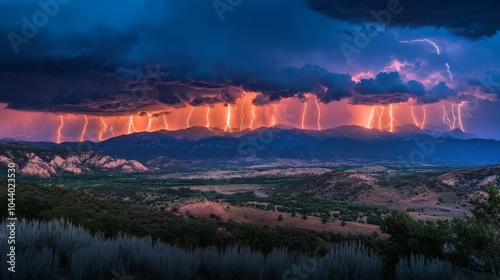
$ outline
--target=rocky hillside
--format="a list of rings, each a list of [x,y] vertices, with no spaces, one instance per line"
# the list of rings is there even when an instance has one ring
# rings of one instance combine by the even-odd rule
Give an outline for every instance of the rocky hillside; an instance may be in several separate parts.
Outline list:
[[[107,172],[120,173],[143,172],[149,170],[144,165],[134,160],[127,160],[116,158],[98,153],[93,151],[73,151],[64,149],[52,148],[46,148],[20,144],[8,144],[0,143],[0,163],[4,168],[9,162],[14,162],[17,166],[17,173],[25,175],[47,178],[55,176],[64,175],[94,174]]]

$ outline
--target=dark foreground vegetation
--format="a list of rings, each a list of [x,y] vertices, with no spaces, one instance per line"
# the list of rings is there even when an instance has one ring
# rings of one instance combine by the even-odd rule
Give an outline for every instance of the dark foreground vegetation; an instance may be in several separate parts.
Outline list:
[[[500,197],[498,189],[494,185],[484,189],[488,194],[486,198],[472,201],[473,216],[445,221],[415,221],[406,213],[395,211],[383,216],[381,229],[392,236],[387,240],[361,236],[343,236],[333,233],[228,222],[177,216],[171,212],[155,210],[78,190],[19,183],[16,187],[16,211],[19,219],[17,235],[18,274],[7,273],[5,255],[1,254],[1,279],[258,279],[495,279],[500,267]],[[6,209],[6,192],[1,190],[0,208]],[[7,242],[1,242],[2,253],[7,250]]]

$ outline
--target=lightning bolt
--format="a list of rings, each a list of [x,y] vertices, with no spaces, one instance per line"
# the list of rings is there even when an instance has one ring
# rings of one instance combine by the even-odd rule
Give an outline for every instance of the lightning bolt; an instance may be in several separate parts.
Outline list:
[[[275,126],[276,124],[274,115],[272,115],[272,126]]]
[[[315,96],[315,103],[317,107],[317,122],[318,130],[321,130],[321,114],[320,105],[318,101],[317,96]]]
[[[382,118],[384,113],[385,107],[381,106],[381,114],[380,112],[378,121],[379,129],[380,130],[382,130]]]
[[[369,129],[371,129],[371,125],[373,121],[374,114],[375,108],[375,106],[372,106],[370,116],[368,120],[368,122],[366,127]]]
[[[389,108],[390,122],[390,132],[393,132],[394,128],[394,119],[393,110],[393,106],[391,103]]]
[[[211,107],[207,106],[206,121],[206,127],[211,130],[210,125],[210,121],[209,116],[210,112],[210,108]]]
[[[411,112],[415,125],[415,126],[419,127],[419,126],[418,122],[414,113],[414,109],[413,107],[415,106],[411,106]]]
[[[10,136],[9,137],[17,141],[19,139],[31,139],[33,135],[35,132],[36,131],[32,131],[31,133],[26,132],[23,134],[18,134]]]
[[[450,129],[452,129],[451,119],[450,118],[447,112],[446,113],[446,109],[444,105],[442,105],[443,111],[443,123],[449,126]]]
[[[167,122],[166,115],[163,115],[164,125],[165,125],[165,129],[168,130],[169,127]]]
[[[113,127],[114,124],[112,120],[110,127],[109,126],[109,131],[111,132],[113,136],[116,136],[117,132],[118,133]]]
[[[86,115],[84,115],[85,122],[83,128],[80,138],[80,142],[83,142],[84,140],[84,136],[86,132],[88,124],[88,119]]]
[[[233,132],[231,128],[231,109],[229,103],[228,105],[226,122],[226,126],[224,130],[226,133],[229,129],[229,131]]]
[[[61,139],[62,135],[61,132],[63,128],[64,124],[63,116],[61,114],[60,117],[60,125],[57,131],[58,135],[57,136],[57,143],[59,144],[61,143]]]
[[[444,64],[446,65],[447,70],[450,80],[454,81],[453,80],[453,73],[451,71],[449,63]]]
[[[244,128],[244,111],[243,111],[244,109],[245,101],[247,97],[245,94],[243,101],[242,100],[242,105],[240,115],[240,130],[241,132]]]
[[[133,130],[134,132],[138,132],[137,131],[134,125],[133,120],[133,115],[131,115],[128,122],[128,133],[129,135],[132,131]]]
[[[460,103],[460,107],[466,112],[469,117],[473,118],[473,117],[470,113],[464,106],[465,101],[463,101]]]
[[[463,132],[465,131],[463,125],[461,111],[462,103],[457,106],[458,116],[458,123],[460,127],[460,128]]]
[[[186,121],[187,128],[191,127],[190,126],[190,124],[189,124],[191,116],[194,110],[194,106],[190,111],[190,112]]]
[[[150,113],[146,114],[148,115],[148,122],[146,130],[147,131],[149,132],[151,128],[153,117],[152,119],[152,114]]]
[[[426,109],[426,105],[425,105],[421,108],[423,108],[423,118],[422,123],[420,128],[423,129],[424,129],[426,121],[427,115]]]
[[[455,113],[454,104],[451,105],[453,118],[452,129],[455,129],[456,119]]]
[[[106,123],[104,122],[103,117],[100,117],[101,124],[102,126],[101,125],[101,130],[100,130],[98,138],[100,142],[101,140],[102,142],[102,137],[103,135],[106,131],[108,127]]]
[[[426,42],[432,45],[435,49],[437,53],[437,54],[441,55],[440,49],[439,48],[437,44],[436,44],[432,41],[428,39],[423,38],[425,39],[406,40],[398,40],[396,35],[396,40],[401,43],[411,43],[422,42]]]
[[[305,117],[307,109],[307,102],[304,102],[304,107],[302,115],[302,121],[301,126],[303,130],[305,127]]]
[[[256,106],[252,105],[252,109],[251,114],[252,112],[252,117],[251,121],[250,126],[249,128],[251,129],[253,128],[253,124],[256,117],[255,111],[255,107]]]

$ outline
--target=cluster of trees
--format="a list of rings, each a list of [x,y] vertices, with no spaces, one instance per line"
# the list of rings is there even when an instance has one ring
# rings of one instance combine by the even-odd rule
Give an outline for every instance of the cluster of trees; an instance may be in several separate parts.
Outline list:
[[[331,232],[318,232],[310,230],[284,227],[269,227],[257,224],[241,224],[230,221],[225,222],[214,219],[198,219],[191,216],[179,216],[169,211],[164,211],[147,208],[142,206],[76,189],[71,189],[53,186],[44,186],[33,183],[18,182],[16,188],[16,214],[19,219],[42,220],[48,221],[54,219],[70,219],[73,224],[83,226],[93,232],[100,232],[109,238],[121,232],[140,237],[145,236],[150,236],[154,239],[158,238],[164,242],[184,248],[214,246],[223,247],[234,245],[247,246],[258,251],[269,252],[278,247],[285,247],[292,251],[311,253],[319,247],[324,254],[328,245],[327,240],[333,243],[351,240],[362,240],[370,247],[377,248],[383,241],[364,236],[344,236]],[[7,193],[5,189],[0,189],[0,209],[6,209],[0,212],[0,218],[7,218]],[[228,234],[220,234],[219,228],[223,228]]]
[[[392,256],[394,262],[399,256],[417,252],[430,257],[436,257],[447,260],[458,266],[467,268],[474,271],[489,272],[493,273],[500,277],[500,192],[496,186],[492,185],[482,188],[487,194],[487,198],[478,198],[471,200],[472,207],[472,215],[448,220],[428,221],[416,221],[409,214],[399,211],[394,211],[383,219],[381,230],[390,235],[389,240],[393,242],[392,251],[386,255]]]
[[[70,220],[74,225],[84,227],[92,234],[102,233],[104,237],[109,238],[118,236],[122,233],[139,237],[147,237],[182,248],[206,248],[212,246],[222,249],[232,246],[247,247],[252,250],[267,255],[277,248],[286,248],[291,252],[300,253],[318,258],[328,258],[329,253],[336,245],[348,241],[360,241],[383,260],[385,277],[399,273],[411,274],[422,270],[415,267],[436,267],[436,271],[455,267],[467,268],[470,272],[493,273],[500,276],[500,190],[494,186],[484,188],[488,198],[478,198],[471,201],[473,207],[471,216],[449,220],[427,221],[415,220],[405,212],[393,211],[379,219],[379,215],[374,215],[370,218],[381,224],[382,231],[390,235],[390,240],[361,236],[342,235],[330,232],[319,232],[302,229],[282,227],[269,227],[262,225],[219,221],[212,219],[197,219],[191,216],[183,217],[168,211],[160,211],[90,193],[80,190],[18,182],[16,188],[16,213],[19,219],[46,221],[60,218]],[[5,190],[0,190],[0,209],[7,209],[7,194]],[[0,219],[8,217],[6,211],[1,211]],[[69,256],[56,261],[69,263]],[[39,257],[51,255],[49,251],[43,251]],[[53,257],[51,265],[57,260]]]

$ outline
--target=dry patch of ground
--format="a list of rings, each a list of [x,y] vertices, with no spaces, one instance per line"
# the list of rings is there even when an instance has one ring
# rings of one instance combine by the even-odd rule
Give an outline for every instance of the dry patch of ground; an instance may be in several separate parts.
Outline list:
[[[340,233],[345,235],[349,233],[356,235],[359,234],[370,236],[375,231],[379,233],[383,239],[388,237],[388,235],[382,234],[379,227],[375,225],[366,224],[351,222],[347,222],[347,226],[341,226],[341,221],[338,220],[334,221],[329,220],[326,224],[322,223],[321,218],[309,216],[304,221],[300,215],[293,217],[288,213],[275,212],[246,207],[234,206],[227,203],[220,203],[209,201],[204,201],[184,205],[179,208],[180,213],[185,214],[189,211],[190,214],[196,217],[202,217],[209,218],[212,213],[219,216],[222,220],[227,221],[230,219],[236,222],[243,223],[253,223],[271,226],[284,226],[302,228],[318,231],[327,231]],[[283,221],[278,221],[279,215],[283,215]]]

